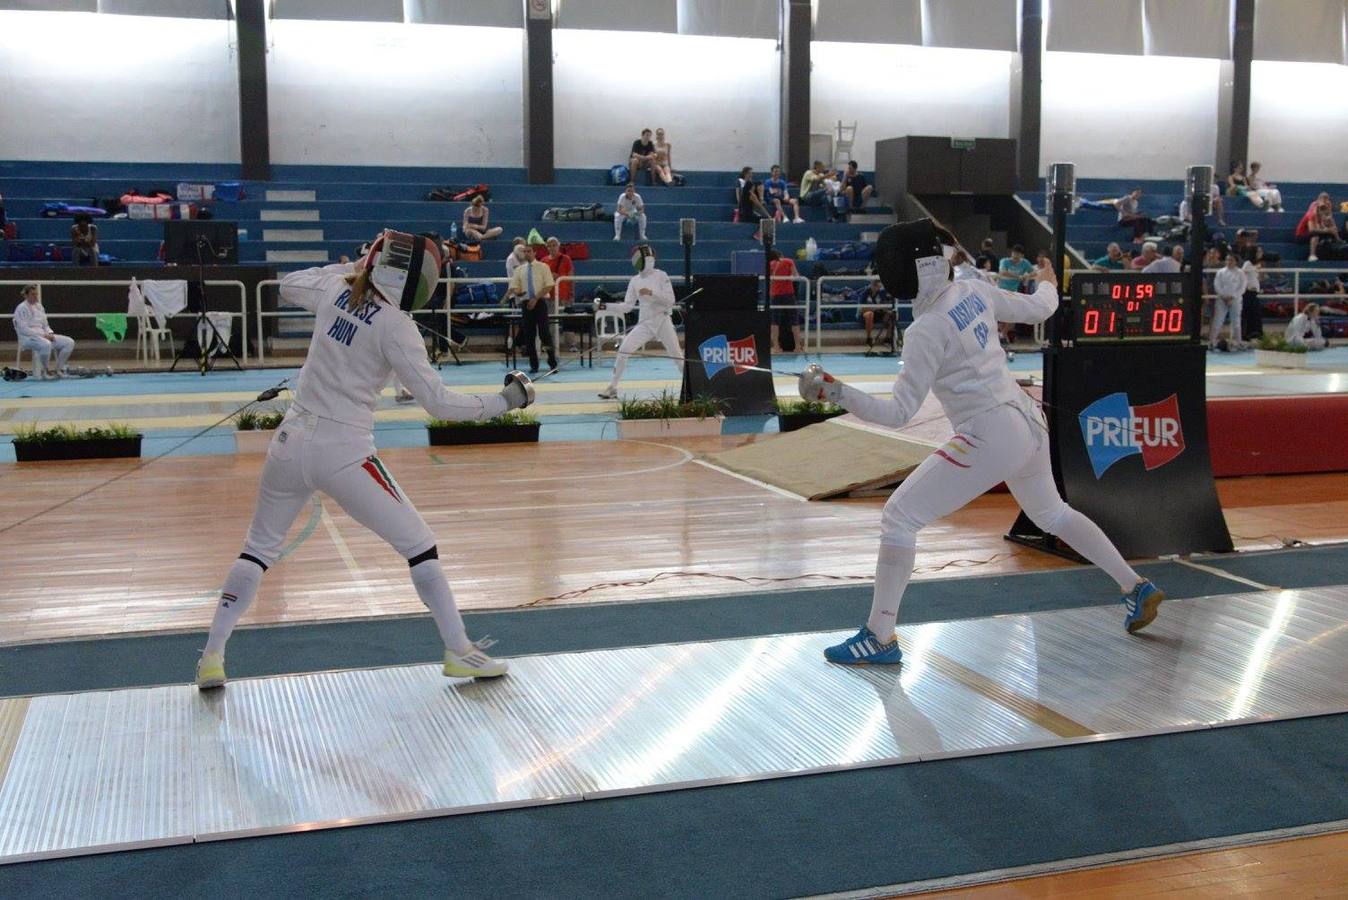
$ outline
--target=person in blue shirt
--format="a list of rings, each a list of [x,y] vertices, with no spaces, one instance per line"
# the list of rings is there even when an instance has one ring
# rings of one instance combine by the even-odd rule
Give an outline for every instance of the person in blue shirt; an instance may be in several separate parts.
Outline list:
[[[780,221],[786,218],[784,205],[789,205],[793,212],[792,222],[799,224],[804,221],[800,215],[799,200],[790,196],[787,182],[783,176],[780,165],[772,165],[770,172],[770,176],[764,183],[764,196],[774,213],[774,217]]]
[[[1014,292],[1021,292],[1024,284],[1033,279],[1033,274],[1035,270],[1034,264],[1025,257],[1023,246],[1018,244],[1012,247],[1010,256],[1000,260],[998,271],[998,286],[1004,290]]]

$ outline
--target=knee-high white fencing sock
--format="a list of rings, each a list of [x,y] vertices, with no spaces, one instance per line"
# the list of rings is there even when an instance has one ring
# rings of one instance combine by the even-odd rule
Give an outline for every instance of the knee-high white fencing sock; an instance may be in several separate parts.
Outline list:
[[[1128,593],[1141,579],[1137,572],[1129,566],[1109,539],[1095,523],[1078,511],[1069,508],[1052,529],[1052,533],[1061,538],[1074,549],[1113,578],[1123,593]]]
[[[226,578],[210,629],[205,649],[205,653],[223,653],[227,642],[239,619],[250,606],[256,595],[264,570],[255,562],[241,558],[235,560]]]
[[[916,557],[916,547],[902,547],[881,543],[877,563],[872,607],[866,626],[882,641],[887,642],[894,633],[900,601],[912,574]]]
[[[474,647],[467,637],[465,627],[438,558],[431,558],[410,568],[412,581],[422,602],[430,611],[445,646],[456,654],[462,655],[471,651]]]
[[[615,390],[619,382],[622,377],[628,362],[628,356],[620,352],[615,356],[613,373],[608,387]]]

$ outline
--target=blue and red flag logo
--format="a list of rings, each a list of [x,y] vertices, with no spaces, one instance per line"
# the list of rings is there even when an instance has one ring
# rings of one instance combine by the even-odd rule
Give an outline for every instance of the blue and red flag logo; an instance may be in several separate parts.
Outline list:
[[[1140,455],[1147,472],[1170,462],[1183,452],[1185,445],[1178,407],[1177,395],[1173,394],[1164,400],[1147,405],[1131,406],[1126,392],[1118,392],[1100,398],[1080,413],[1079,419],[1088,454],[1096,477],[1100,479],[1109,468],[1124,457]]]
[[[709,380],[725,368],[734,366],[734,374],[739,375],[758,365],[758,358],[754,336],[750,335],[742,339],[731,341],[723,334],[710,338],[699,345],[699,354]]]

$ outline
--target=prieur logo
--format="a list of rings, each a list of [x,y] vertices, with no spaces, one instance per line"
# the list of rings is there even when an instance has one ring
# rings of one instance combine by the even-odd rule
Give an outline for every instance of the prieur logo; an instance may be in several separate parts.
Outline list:
[[[1185,444],[1179,413],[1177,395],[1173,394],[1164,400],[1147,405],[1131,406],[1126,393],[1118,392],[1100,398],[1080,413],[1079,420],[1087,451],[1096,477],[1100,479],[1109,468],[1127,456],[1140,455],[1147,472],[1170,462],[1183,452]]]
[[[758,358],[754,336],[750,335],[744,338],[731,341],[723,334],[710,338],[699,345],[700,357],[705,369],[707,378],[711,379],[722,370],[734,366],[734,375],[739,375],[758,365]]]

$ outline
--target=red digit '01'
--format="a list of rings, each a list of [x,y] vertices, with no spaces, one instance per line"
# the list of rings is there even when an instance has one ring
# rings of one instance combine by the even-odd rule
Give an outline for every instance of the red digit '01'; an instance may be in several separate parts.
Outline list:
[[[1165,333],[1167,325],[1167,312],[1163,309],[1156,309],[1153,314],[1152,333]]]
[[[1183,308],[1174,308],[1168,312],[1168,318],[1169,332],[1178,334],[1182,331],[1183,313]]]
[[[1097,310],[1087,310],[1084,319],[1084,333],[1088,335],[1093,335],[1098,333],[1099,329],[1099,321],[1100,315]]]

